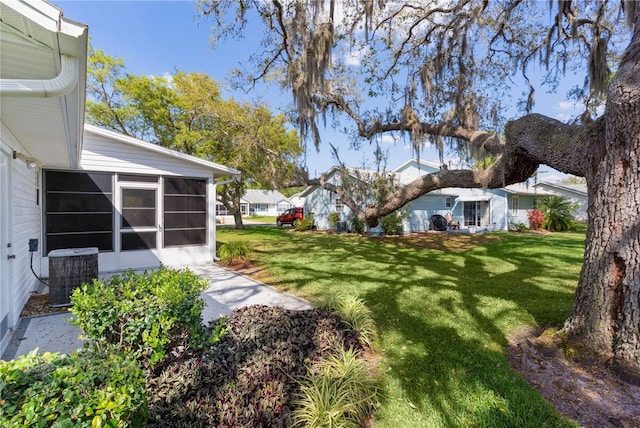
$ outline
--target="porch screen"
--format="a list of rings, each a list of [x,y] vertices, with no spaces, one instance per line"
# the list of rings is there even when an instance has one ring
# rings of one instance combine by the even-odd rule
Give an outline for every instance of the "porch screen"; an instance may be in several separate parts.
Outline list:
[[[50,171],[45,171],[45,237],[46,241],[44,246],[45,254],[52,250],[64,248],[98,247],[100,251],[113,251],[113,210],[112,205],[113,191],[112,174],[106,173],[93,173]]]
[[[206,194],[207,184],[206,180],[171,177],[164,177],[164,247],[173,247],[187,245],[207,244],[207,198]]]

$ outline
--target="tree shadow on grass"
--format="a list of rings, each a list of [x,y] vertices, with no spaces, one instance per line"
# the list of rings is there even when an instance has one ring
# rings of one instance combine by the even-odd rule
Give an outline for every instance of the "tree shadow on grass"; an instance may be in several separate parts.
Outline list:
[[[316,298],[337,293],[355,294],[363,297],[372,310],[380,331],[389,395],[380,415],[384,424],[407,423],[406,416],[415,412],[413,423],[434,424],[441,426],[562,426],[566,424],[545,401],[512,371],[503,353],[509,329],[525,324],[547,325],[560,323],[567,317],[571,306],[581,258],[583,238],[524,236],[509,237],[461,252],[420,250],[359,237],[308,234],[304,238],[297,236],[264,254],[269,269],[277,273],[282,285]],[[407,399],[405,404],[390,401]]]

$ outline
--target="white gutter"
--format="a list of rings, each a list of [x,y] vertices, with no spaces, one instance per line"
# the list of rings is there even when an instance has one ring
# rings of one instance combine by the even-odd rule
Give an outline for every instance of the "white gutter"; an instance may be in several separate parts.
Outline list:
[[[77,58],[65,55],[61,55],[61,69],[59,75],[52,79],[45,80],[29,79],[0,79],[0,96],[13,97],[44,98],[64,96],[73,90],[76,86],[78,80],[79,66]]]

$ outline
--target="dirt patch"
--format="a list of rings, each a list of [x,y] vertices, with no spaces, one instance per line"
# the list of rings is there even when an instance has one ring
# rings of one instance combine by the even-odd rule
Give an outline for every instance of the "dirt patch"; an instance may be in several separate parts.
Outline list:
[[[422,250],[430,250],[454,252],[461,252],[470,250],[478,246],[491,242],[497,242],[503,239],[494,234],[476,234],[458,233],[436,232],[427,232],[400,236],[383,236],[375,239],[388,245],[396,246],[402,248],[408,248]]]
[[[578,422],[585,427],[621,427],[625,428],[640,427],[640,387],[623,381],[607,368],[600,365],[581,363],[567,358],[561,350],[539,345],[538,331],[524,330],[510,338],[507,353],[512,366],[531,386],[537,390],[562,414]]]
[[[68,307],[54,308],[49,306],[49,294],[33,294],[29,299],[23,309],[20,315],[22,317],[27,317],[44,315],[57,313],[68,312]]]

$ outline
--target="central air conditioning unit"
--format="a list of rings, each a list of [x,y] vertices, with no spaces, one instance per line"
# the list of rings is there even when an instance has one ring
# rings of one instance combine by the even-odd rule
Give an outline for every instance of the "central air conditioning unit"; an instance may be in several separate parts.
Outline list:
[[[91,283],[93,279],[98,279],[98,247],[86,247],[88,248],[66,249],[61,249],[50,251],[48,255],[49,259],[49,303],[51,307],[62,307],[71,305],[70,296],[74,289],[84,283]]]

